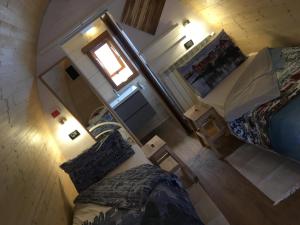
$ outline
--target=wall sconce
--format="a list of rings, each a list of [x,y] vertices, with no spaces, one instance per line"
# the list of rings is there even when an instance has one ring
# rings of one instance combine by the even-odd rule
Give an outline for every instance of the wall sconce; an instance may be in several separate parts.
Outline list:
[[[184,28],[184,32],[187,37],[191,37],[191,36],[194,31],[193,32],[193,27],[191,21],[188,19],[184,19],[182,23]]]
[[[64,123],[68,120],[64,117],[60,117],[58,121],[61,125],[66,124]]]
[[[182,24],[183,24],[185,32],[186,37],[189,39],[187,42],[185,42],[184,46],[186,50],[190,49],[194,44],[193,40],[192,39],[191,35],[193,31],[192,32],[191,24],[190,20],[186,19],[184,19]]]
[[[197,44],[203,40],[208,36],[210,35],[204,23],[198,20],[194,20],[192,21],[188,19],[184,19],[182,22],[183,27],[183,31],[185,35],[190,42],[188,43],[186,43],[186,49],[190,48],[193,44],[193,43]]]
[[[183,26],[185,26],[185,27],[189,25],[191,23],[190,20],[186,19],[184,19],[183,22]]]
[[[78,136],[85,133],[85,131],[83,127],[81,127],[81,125],[75,118],[71,117],[67,117],[61,116],[60,118],[59,116],[58,122],[63,126],[58,126],[57,129],[58,133],[58,137],[64,142],[69,140],[71,139],[72,141],[76,139],[77,139]]]

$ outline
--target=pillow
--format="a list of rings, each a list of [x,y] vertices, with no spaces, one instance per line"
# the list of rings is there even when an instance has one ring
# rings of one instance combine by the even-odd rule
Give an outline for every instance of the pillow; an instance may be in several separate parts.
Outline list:
[[[100,122],[107,121],[111,121],[116,122],[116,121],[113,117],[113,116],[110,111],[109,112],[106,108],[104,109],[96,115],[91,118],[88,122],[89,126],[92,126],[98,124]]]
[[[283,57],[282,56],[282,48],[268,48],[268,50],[272,60],[272,65],[274,70],[281,69],[283,69],[285,65],[285,61]]]
[[[60,167],[67,173],[68,173],[74,185],[79,193],[100,180],[107,174],[125,161],[132,156],[134,152],[130,145],[124,140],[119,132],[115,130],[106,138],[104,142],[98,142],[75,158],[62,164]]]
[[[177,69],[182,75],[185,79],[194,89],[199,95],[203,98],[211,91],[225,78],[236,68],[243,62],[246,60],[246,57],[241,51],[233,42],[229,36],[223,31],[217,36],[217,37],[204,48],[199,52],[188,62],[183,66]]]

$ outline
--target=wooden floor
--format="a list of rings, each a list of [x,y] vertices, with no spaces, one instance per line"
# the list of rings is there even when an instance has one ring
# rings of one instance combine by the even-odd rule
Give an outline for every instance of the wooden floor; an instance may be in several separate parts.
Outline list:
[[[181,126],[174,120],[173,119],[169,119],[166,121],[160,126],[156,129],[154,131],[152,135],[157,135],[163,139],[167,143],[169,147],[177,153],[179,157],[183,160],[187,162],[193,159],[197,154],[201,153],[204,149],[197,138],[192,136],[188,136]]]
[[[192,137],[187,137],[180,131],[175,132],[175,125],[169,124],[165,128],[160,130],[160,134],[172,147],[175,151],[194,171],[198,176],[200,184],[223,214],[231,225],[300,225],[300,192],[298,192],[286,200],[273,207],[273,202],[269,199],[245,178],[226,162],[218,159],[212,151],[204,148]],[[181,134],[181,141],[177,140]],[[171,143],[173,139],[177,144]]]
[[[228,221],[227,220],[207,194],[203,189],[200,184],[196,183],[186,189],[188,193],[192,203],[196,211],[196,212],[201,220],[205,225],[229,225]]]
[[[258,189],[242,176],[232,167],[227,163],[216,158],[212,152],[208,150],[197,156],[197,166],[190,165],[197,175],[202,186],[224,215],[231,225],[300,225],[300,215],[299,211],[300,203],[300,191],[288,199],[276,206],[273,206],[273,202],[260,192]]]

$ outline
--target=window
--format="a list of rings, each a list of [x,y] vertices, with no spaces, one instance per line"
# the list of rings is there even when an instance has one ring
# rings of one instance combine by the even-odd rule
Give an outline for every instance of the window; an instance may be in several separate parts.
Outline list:
[[[108,32],[106,31],[99,36],[94,40],[82,49],[82,52],[88,55],[98,68],[102,72],[113,87],[114,89],[119,90],[127,84],[137,76],[137,72],[134,67],[122,51],[115,42]]]

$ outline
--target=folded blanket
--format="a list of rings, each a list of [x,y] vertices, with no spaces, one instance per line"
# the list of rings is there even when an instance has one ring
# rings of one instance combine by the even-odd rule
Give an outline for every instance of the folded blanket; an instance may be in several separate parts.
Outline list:
[[[226,121],[232,121],[240,117],[244,114],[267,102],[272,100],[280,96],[280,92],[276,75],[274,71],[278,67],[279,63],[277,57],[274,56],[274,52],[267,48],[260,51],[252,62],[244,72],[234,86],[231,92],[226,100],[225,107],[225,117]]]
[[[174,182],[178,186],[176,177],[167,172],[160,169],[159,167],[147,164],[141,166],[134,168],[113,177],[105,178],[91,186],[86,190],[81,193],[75,200],[75,203],[92,203],[101,205],[113,207],[130,209],[137,208],[141,208],[145,203],[149,195],[158,183],[163,182]]]

